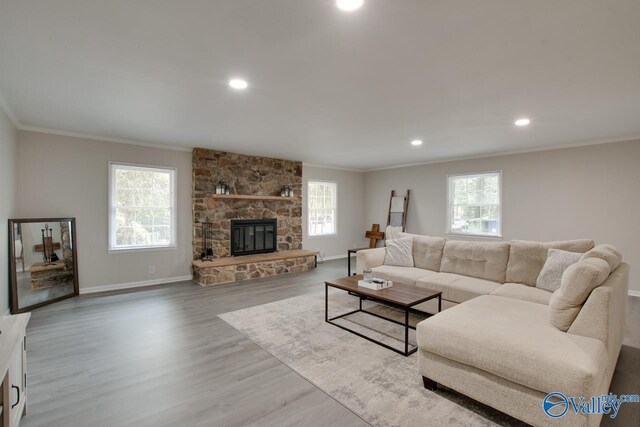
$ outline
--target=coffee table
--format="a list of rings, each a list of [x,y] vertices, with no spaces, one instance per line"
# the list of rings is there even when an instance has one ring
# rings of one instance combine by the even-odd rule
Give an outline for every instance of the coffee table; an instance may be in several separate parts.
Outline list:
[[[416,329],[409,324],[409,314],[412,307],[423,302],[438,298],[438,313],[442,309],[442,293],[415,286],[394,282],[392,287],[380,290],[373,290],[358,286],[358,281],[363,279],[362,275],[352,276],[325,281],[325,321],[333,325],[402,355],[406,357],[417,351],[417,346],[409,350],[409,329]],[[334,320],[345,317],[358,312],[363,312],[399,325],[404,326],[404,350],[400,350],[354,330],[334,322]],[[329,318],[328,311],[329,297],[328,293],[329,287],[340,289],[356,295],[359,299],[359,308],[337,316]],[[379,302],[404,311],[404,322],[400,322],[363,309],[362,304],[363,299]]]

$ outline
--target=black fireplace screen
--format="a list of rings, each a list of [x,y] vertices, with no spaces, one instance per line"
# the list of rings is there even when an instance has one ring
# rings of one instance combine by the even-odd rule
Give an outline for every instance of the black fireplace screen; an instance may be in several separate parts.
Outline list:
[[[231,256],[263,253],[276,252],[277,223],[277,219],[250,219],[248,220],[231,220]]]

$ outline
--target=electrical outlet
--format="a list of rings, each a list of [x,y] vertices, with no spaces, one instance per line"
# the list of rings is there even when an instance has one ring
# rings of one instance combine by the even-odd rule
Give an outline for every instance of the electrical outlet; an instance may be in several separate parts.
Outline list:
[[[155,266],[151,265],[148,268],[149,274],[154,274],[155,272]]]

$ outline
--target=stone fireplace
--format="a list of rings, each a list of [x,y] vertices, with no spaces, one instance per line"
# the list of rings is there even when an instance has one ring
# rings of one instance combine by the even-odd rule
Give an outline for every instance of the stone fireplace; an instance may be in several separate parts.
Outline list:
[[[198,148],[193,149],[193,267],[194,279],[204,286],[315,268],[315,253],[302,250],[302,162],[238,154]],[[206,237],[211,250],[211,259],[202,260],[203,223],[210,223],[210,231]],[[216,194],[216,184],[220,181],[226,182],[230,189],[229,195]],[[280,197],[282,186],[292,188],[295,197]]]
[[[231,257],[231,220],[276,218],[278,229],[276,241],[278,251],[298,250],[302,248],[302,201],[300,196],[302,189],[302,162],[253,156],[196,148],[193,152],[193,260],[200,259],[202,232],[201,222],[208,222],[212,223],[213,258]],[[225,181],[230,187],[230,197],[217,197],[214,190],[218,181]],[[281,186],[288,186],[293,189],[296,197],[288,198],[279,198]]]

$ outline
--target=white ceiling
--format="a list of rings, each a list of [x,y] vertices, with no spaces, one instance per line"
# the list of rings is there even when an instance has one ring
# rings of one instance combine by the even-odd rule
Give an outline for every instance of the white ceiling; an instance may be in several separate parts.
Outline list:
[[[302,160],[311,163],[363,169],[588,142],[631,138],[640,136],[640,0],[555,0],[533,1],[493,0],[367,0],[360,11],[346,14],[334,7],[334,0],[102,0],[0,0],[0,92],[22,128],[53,129],[105,137],[189,147],[195,146]],[[243,75],[252,86],[242,94],[228,89],[227,79]],[[533,119],[529,128],[516,128],[512,122],[523,115]],[[409,145],[414,137],[426,141],[420,148]]]

